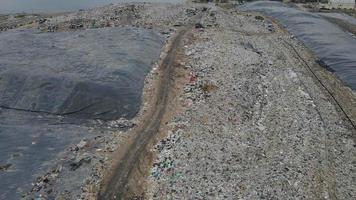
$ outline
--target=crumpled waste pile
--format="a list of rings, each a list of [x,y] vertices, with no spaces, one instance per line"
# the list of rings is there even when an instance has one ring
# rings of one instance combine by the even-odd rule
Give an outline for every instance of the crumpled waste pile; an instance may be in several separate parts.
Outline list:
[[[109,27],[133,26],[156,30],[169,36],[174,32],[176,28],[186,23],[190,16],[196,15],[198,10],[195,8],[189,9],[181,5],[138,3],[132,4],[126,3],[124,4],[113,5],[87,10],[85,10],[69,14],[41,19],[38,23],[38,29],[47,32],[74,30]]]

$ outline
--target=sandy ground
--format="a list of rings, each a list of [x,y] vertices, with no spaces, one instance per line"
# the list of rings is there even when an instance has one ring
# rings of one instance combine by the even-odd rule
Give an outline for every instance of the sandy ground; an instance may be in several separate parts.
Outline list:
[[[295,48],[306,62],[315,67],[315,59],[305,47],[271,21],[249,13],[241,13],[233,9],[225,10],[219,7],[209,6],[201,22],[184,43],[185,57],[181,64],[185,68],[181,77],[185,77],[176,88],[181,89],[178,105],[169,109],[183,108],[181,112],[171,117],[160,135],[166,135],[152,149],[157,155],[150,169],[145,197],[149,199],[344,199],[354,199],[356,195],[356,159],[355,130],[335,102],[310,72],[304,62],[294,51],[291,46]],[[80,172],[62,173],[62,166],[57,166],[37,179],[33,185],[33,189],[25,198],[47,199],[52,196],[58,199],[95,199],[106,173],[112,168],[114,153],[128,141],[130,132],[142,119],[152,102],[150,93],[159,75],[155,68],[147,78],[143,105],[139,115],[132,121],[118,120],[112,122],[112,127],[130,127],[127,131],[114,131],[110,134],[74,145],[68,153],[82,159],[91,154],[91,159],[79,167]],[[153,29],[167,36],[167,41],[197,10],[189,6],[162,4],[123,4],[38,19],[25,25],[45,32],[66,31],[73,31],[90,28],[125,26],[129,25]]]

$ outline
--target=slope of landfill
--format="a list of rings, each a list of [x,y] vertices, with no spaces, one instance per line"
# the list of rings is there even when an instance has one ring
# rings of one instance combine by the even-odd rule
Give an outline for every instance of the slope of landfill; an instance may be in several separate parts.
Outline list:
[[[0,66],[5,67],[0,82],[10,88],[0,110],[1,126],[0,141],[15,140],[11,133],[15,131],[27,135],[16,144],[1,144],[0,151],[19,151],[0,158],[0,176],[5,176],[19,169],[30,171],[31,177],[25,177],[26,187],[16,187],[6,181],[1,182],[0,188],[7,191],[0,193],[0,199],[10,199],[12,192],[23,195],[23,199],[97,199],[101,188],[116,168],[117,163],[123,163],[128,160],[117,160],[118,154],[132,141],[135,130],[139,130],[141,124],[154,119],[149,112],[163,96],[155,96],[158,85],[164,76],[169,87],[164,95],[168,95],[168,107],[163,106],[162,121],[152,123],[158,131],[148,137],[150,150],[137,164],[145,166],[135,166],[145,178],[125,180],[132,186],[144,186],[145,192],[137,194],[134,199],[350,199],[356,198],[356,152],[354,119],[356,98],[353,93],[332,73],[316,63],[316,58],[305,46],[270,19],[255,13],[241,12],[235,8],[224,8],[210,4],[164,4],[135,3],[112,5],[77,12],[48,15],[29,16],[19,24],[11,20],[0,25],[0,36],[9,37],[12,30],[20,39],[22,34],[32,34],[35,42],[38,33],[50,38],[57,34],[59,38],[51,38],[54,43],[42,44],[48,49],[54,48],[66,58],[68,53],[62,51],[57,40],[64,40],[68,37],[76,37],[77,41],[67,44],[78,50],[79,60],[68,58],[69,66],[63,66],[55,57],[53,64],[59,65],[61,70],[49,68],[36,75],[32,70],[23,71],[21,61],[13,70],[1,59]],[[134,110],[123,107],[127,112],[120,113],[122,104],[111,103],[110,99],[123,96],[113,94],[121,87],[111,80],[118,75],[124,78],[131,68],[125,65],[124,72],[114,73],[111,66],[120,61],[111,60],[108,56],[113,54],[127,59],[125,55],[115,52],[120,42],[99,37],[103,34],[137,33],[138,32],[150,33],[133,39],[148,41],[145,48],[126,47],[125,51],[135,50],[134,58],[128,61],[144,66],[143,76],[133,77],[139,89],[144,84],[143,94],[135,96],[143,104],[127,101],[136,105]],[[66,95],[70,101],[63,101],[61,96],[43,104],[49,97],[43,94],[46,88],[55,95],[60,84],[56,79],[46,79],[42,74],[64,73],[66,69],[70,70],[63,76],[73,84],[79,79],[89,80],[93,83],[110,85],[116,90],[103,93],[102,87],[95,87],[96,91],[84,89],[81,93],[108,97],[103,109],[94,107],[74,112],[70,109],[77,100],[90,101],[85,95]],[[202,13],[202,18],[183,38],[183,42],[172,51],[170,43],[181,30],[191,23],[191,19]],[[177,52],[168,62],[174,66],[173,75],[165,76],[161,72],[162,60],[170,56],[168,52]],[[88,63],[87,69],[78,65],[73,72],[71,66],[87,62],[91,51],[98,52],[98,59]],[[36,79],[41,84],[23,84],[22,90],[11,90],[12,86]],[[17,168],[22,162],[14,162],[20,158],[27,158],[24,162],[33,162],[29,167]],[[92,62],[102,66],[103,60],[110,59],[110,64],[101,71]],[[35,88],[41,99],[33,98],[26,90]],[[88,53],[76,45],[80,40],[85,47],[92,46]],[[75,92],[72,85],[66,89],[58,91],[66,94]],[[42,156],[31,159],[26,155],[35,155],[40,151]],[[52,106],[52,102],[62,102],[63,106]],[[99,39],[109,43],[104,49]],[[41,55],[32,55],[37,62],[41,59]],[[14,41],[14,45],[31,41]],[[0,56],[9,57],[4,49]],[[96,120],[98,114],[106,117]],[[5,44],[11,49],[12,45],[1,40]],[[86,38],[92,38],[94,42],[87,42]],[[158,46],[163,46],[159,56]],[[39,167],[36,163],[46,161]],[[44,49],[41,54],[50,54]],[[33,52],[24,50],[29,56]],[[147,130],[135,134],[151,132]],[[136,151],[142,147],[132,147]],[[157,142],[150,147],[152,140]],[[141,56],[145,63],[139,62]],[[27,80],[21,76],[32,77]],[[89,74],[85,77],[81,72]],[[44,149],[33,147],[49,147]]]
[[[330,22],[335,24],[341,28],[345,31],[350,33],[354,35],[355,37],[356,33],[356,18],[343,13],[318,13],[318,14],[326,19]]]
[[[147,191],[149,198],[156,199],[354,199],[356,195],[356,156],[355,129],[336,103],[315,78],[306,64],[325,71],[315,63],[315,59],[305,47],[290,35],[263,17],[248,13],[240,13],[235,10],[224,10],[214,7],[205,16],[202,24],[205,28],[194,33],[194,42],[185,45],[186,59],[185,64],[190,72],[185,83],[184,93],[180,96],[181,105],[185,107],[186,111],[174,117],[169,124],[168,137],[161,140],[153,149],[159,154],[153,165],[149,179],[152,186]]]
[[[299,39],[307,46],[313,50],[320,60],[320,63],[333,72],[351,88],[356,91],[356,71],[354,70],[356,65],[356,59],[355,55],[356,49],[356,43],[355,36],[341,29],[336,25],[330,22],[317,14],[304,11],[284,5],[283,3],[275,2],[260,1],[258,2],[249,3],[241,7],[243,10],[252,11],[257,11],[262,12],[269,16],[273,17],[279,20],[282,25]]]
[[[137,3],[112,5],[73,13],[37,16],[34,21],[22,22],[2,29],[0,57],[2,94],[1,99],[1,141],[6,142],[0,146],[2,151],[0,166],[2,179],[0,199],[31,199],[35,198],[42,199],[88,199],[97,193],[105,171],[110,168],[113,152],[124,144],[129,136],[128,131],[136,125],[145,109],[146,101],[142,105],[142,86],[146,83],[145,76],[151,69],[155,69],[165,43],[191,16],[195,15],[195,8],[188,8],[181,5]],[[147,79],[152,79],[153,74],[149,74]]]
[[[164,40],[160,34],[148,30],[135,28],[104,28],[76,32],[46,33],[40,33],[26,30],[5,32],[0,35],[0,66],[1,71],[0,90],[2,94],[0,101],[0,106],[4,108],[61,115],[70,115],[79,118],[99,119],[108,120],[117,119],[122,117],[131,118],[135,116],[139,109],[141,94],[145,76],[154,62],[158,60]]]
[[[156,31],[135,27],[126,27],[122,24],[118,27],[105,27],[98,29],[69,29],[61,31],[49,31],[40,29],[48,19],[44,18],[30,24],[25,28],[5,31],[0,34],[0,69],[0,115],[1,119],[0,128],[0,148],[2,153],[0,157],[0,176],[2,180],[0,184],[0,199],[18,199],[28,192],[37,193],[43,197],[54,195],[58,196],[62,191],[71,190],[77,195],[81,193],[81,186],[86,177],[90,177],[91,163],[102,162],[103,157],[96,157],[96,151],[110,151],[120,139],[112,140],[123,136],[119,132],[133,126],[133,122],[128,121],[137,115],[141,104],[142,90],[145,80],[145,75],[150,71],[152,66],[158,61],[165,37]],[[65,177],[66,181],[61,188],[56,190],[45,185],[58,177]],[[132,5],[120,6],[131,9]],[[107,143],[105,137],[110,138]],[[115,11],[121,10],[119,6]],[[69,30],[78,30],[74,32]]]

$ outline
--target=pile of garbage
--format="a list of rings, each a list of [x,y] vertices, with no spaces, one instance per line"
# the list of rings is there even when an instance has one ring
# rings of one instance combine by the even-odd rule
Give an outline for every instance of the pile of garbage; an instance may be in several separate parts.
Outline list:
[[[181,172],[176,170],[176,165],[170,151],[179,141],[183,133],[183,129],[178,129],[175,131],[170,131],[168,132],[168,136],[167,138],[162,140],[156,145],[154,151],[155,149],[158,153],[159,151],[159,156],[153,164],[151,171],[150,177],[156,181],[163,179],[168,182],[172,185],[173,184],[182,176]],[[172,122],[171,125],[172,127]]]
[[[77,12],[64,15],[50,17],[42,19],[38,24],[37,29],[46,32],[60,31],[77,30],[97,28],[131,26],[140,27],[150,29],[154,29],[162,33],[170,34],[175,31],[174,27],[177,27],[187,23],[187,20],[198,12],[198,9],[194,8],[186,8],[182,5],[166,4],[137,3],[133,4],[126,3],[126,4],[111,5]]]
[[[346,136],[354,131],[347,122],[343,120],[337,108],[315,81],[303,62],[295,56],[291,50],[283,41],[287,41],[300,52],[307,54],[308,51],[289,34],[274,33],[267,19],[255,19],[256,15],[216,9],[214,22],[205,19],[205,23],[214,23],[218,26],[205,26],[204,31],[194,30],[194,38],[199,38],[191,44],[186,45],[186,68],[190,71],[183,93],[180,97],[187,109],[172,120],[172,130],[181,129],[182,133],[178,142],[166,150],[161,150],[153,167],[151,179],[150,199],[298,199],[308,198],[312,199],[323,198],[329,194],[329,190],[315,190],[310,188],[325,188],[336,183],[335,194],[339,199],[348,199],[355,196],[356,192],[353,186],[355,154],[355,147],[353,138]],[[336,164],[337,168],[330,166],[330,162]],[[315,177],[322,181],[315,183]],[[304,62],[314,63],[313,59]],[[185,126],[179,126],[180,121]],[[322,178],[319,173],[323,173]]]

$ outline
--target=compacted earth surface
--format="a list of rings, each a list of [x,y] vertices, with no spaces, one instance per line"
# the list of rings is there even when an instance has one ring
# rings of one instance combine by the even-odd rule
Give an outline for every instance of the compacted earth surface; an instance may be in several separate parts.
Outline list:
[[[64,148],[58,148],[57,144],[47,149],[52,160],[40,159],[31,165],[34,169],[26,187],[10,188],[24,199],[96,199],[107,192],[108,184],[115,184],[112,174],[128,173],[117,171],[130,157],[141,159],[137,164],[139,176],[127,175],[127,181],[131,199],[354,199],[356,195],[356,138],[354,113],[355,95],[351,89],[343,85],[333,73],[317,64],[317,59],[310,50],[271,19],[258,13],[244,12],[231,5],[193,4],[161,4],[136,3],[112,5],[83,11],[44,16],[21,16],[21,24],[15,23],[13,18],[0,16],[2,21],[0,37],[10,37],[11,33],[20,37],[31,33],[39,45],[45,43],[35,34],[43,34],[54,42],[45,46],[50,49],[54,48],[68,58],[68,65],[62,66],[58,58],[53,58],[59,68],[43,69],[38,76],[29,69],[24,74],[32,78],[29,86],[22,86],[19,94],[11,90],[12,83],[22,79],[18,74],[24,64],[18,61],[15,69],[8,68],[9,62],[0,62],[4,68],[0,84],[9,88],[2,94],[0,115],[2,119],[0,137],[10,137],[11,127],[19,129],[18,133],[25,134],[29,123],[38,124],[38,134],[31,133],[26,142],[7,158],[1,156],[0,177],[18,171],[13,162],[31,149],[25,145],[45,146],[58,140]],[[130,41],[115,42],[109,39],[116,34],[135,34],[150,51],[151,57],[140,51],[140,45],[124,48],[135,55],[126,62],[122,53],[112,50]],[[84,100],[89,93],[105,97],[108,103],[102,103],[103,111],[98,107],[85,107],[77,112],[69,112],[78,100]],[[61,92],[69,95],[66,102],[52,89],[60,86],[43,75],[47,73],[55,74],[61,72],[69,87]],[[78,78],[95,83],[98,88],[78,90],[80,95],[72,95]],[[157,119],[152,109],[159,109],[160,123],[154,123],[152,130],[141,130],[149,121]],[[35,99],[27,91],[27,87],[41,95],[46,88],[53,95]],[[52,102],[64,102],[62,107],[39,103],[57,96]],[[72,59],[62,44],[67,44],[80,59]],[[129,146],[138,138],[151,141],[138,143],[148,147]],[[123,96],[114,92],[102,92],[109,87],[123,91]],[[132,73],[133,64],[146,66],[137,73]],[[130,93],[135,93],[134,113],[126,104],[132,105]],[[122,77],[130,75],[130,80],[116,82],[115,76]],[[43,66],[50,61],[33,56]],[[11,193],[0,194],[0,199],[10,199]],[[0,55],[9,59],[9,54],[2,50]],[[97,59],[92,58],[91,52],[97,52]],[[156,105],[163,98],[166,105]],[[149,133],[148,137],[135,137],[141,134]],[[98,66],[105,66],[104,71],[98,70]],[[167,76],[165,67],[172,69]],[[115,71],[117,61],[121,70]],[[45,167],[36,168],[36,162]],[[116,98],[119,102],[117,106],[113,102]],[[138,152],[133,157],[129,152]],[[8,39],[4,44],[11,46]],[[11,144],[0,148],[8,149]],[[103,34],[107,37],[94,37]],[[15,48],[11,50],[20,55]],[[170,85],[163,88],[160,84]],[[86,63],[86,67],[77,63]]]

